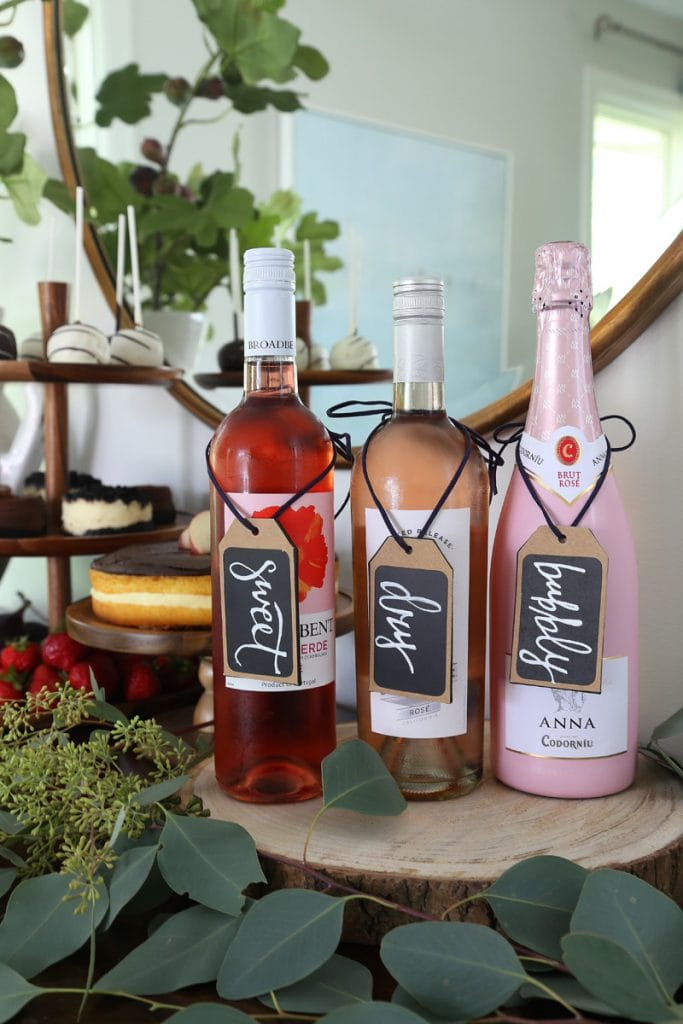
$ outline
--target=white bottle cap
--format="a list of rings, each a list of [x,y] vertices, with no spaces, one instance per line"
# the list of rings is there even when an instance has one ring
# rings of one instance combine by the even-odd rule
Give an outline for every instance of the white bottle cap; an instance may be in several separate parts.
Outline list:
[[[243,283],[245,295],[244,314],[244,358],[263,357],[281,359],[294,359],[296,352],[295,316],[294,292],[295,288],[294,256],[290,250],[276,247],[247,249],[244,254],[244,266]]]

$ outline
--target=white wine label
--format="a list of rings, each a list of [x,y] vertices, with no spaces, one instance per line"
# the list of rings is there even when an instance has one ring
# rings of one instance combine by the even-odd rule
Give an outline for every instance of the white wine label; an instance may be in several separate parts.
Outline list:
[[[626,752],[627,746],[628,703],[628,656],[603,658],[602,669],[602,689],[600,693],[581,692],[560,687],[546,688],[516,684],[509,681],[510,661],[508,656],[505,696],[505,747],[512,751],[538,757],[562,759],[576,759],[606,757]]]
[[[233,614],[238,616],[237,623],[246,639],[241,639],[240,665],[268,664],[260,676],[259,669],[239,675],[237,663],[232,664],[224,678],[226,687],[248,691],[293,691],[326,685],[335,679],[334,514],[332,492],[313,492],[305,495],[278,518],[279,525],[296,549],[297,578],[294,585],[294,603],[298,605],[298,673],[281,682],[273,670],[273,650],[280,650],[280,617],[273,601],[274,592],[266,587],[272,576],[264,572],[247,593],[247,602],[240,611],[237,602],[233,613],[229,604],[222,609],[229,652],[232,648],[230,642]],[[256,524],[270,517],[292,495],[282,494],[231,494],[232,501],[242,513],[251,517]],[[226,534],[235,520],[227,506],[225,512]],[[277,668],[283,672],[288,663],[284,658],[277,660]],[[256,651],[256,644],[261,644],[272,653]]]
[[[523,466],[534,482],[558,495],[569,504],[586,493],[594,485],[602,470],[607,453],[607,444],[604,434],[592,441],[588,441],[582,431],[575,427],[565,426],[558,428],[546,438],[539,440],[525,431],[520,442],[520,458]]]
[[[463,735],[467,729],[468,614],[469,576],[470,511],[465,509],[442,509],[425,537],[435,542],[440,552],[453,569],[452,593],[451,686],[451,701],[444,702],[370,691],[371,730],[381,735],[421,739],[431,739]],[[417,537],[432,510],[391,510],[392,521],[401,534],[408,539]],[[367,556],[370,561],[388,537],[389,533],[378,510],[369,508],[365,514]]]

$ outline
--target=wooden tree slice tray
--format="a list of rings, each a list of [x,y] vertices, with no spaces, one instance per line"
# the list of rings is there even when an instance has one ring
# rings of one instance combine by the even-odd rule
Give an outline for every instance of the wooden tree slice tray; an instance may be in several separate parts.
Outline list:
[[[186,657],[207,654],[211,648],[211,629],[181,629],[157,630],[128,628],[109,623],[96,616],[93,611],[90,596],[68,606],[66,610],[66,624],[69,635],[86,645],[112,651],[145,655],[165,654]]]
[[[450,906],[487,886],[512,864],[534,855],[551,854],[566,857],[588,868],[607,866],[624,868],[664,891],[683,905],[683,783],[650,760],[640,757],[636,782],[630,789],[610,797],[574,801],[536,797],[507,788],[487,773],[479,788],[464,798],[434,803],[410,803],[406,811],[397,818],[371,818],[332,808],[318,823],[308,848],[307,865],[336,882],[437,917]],[[324,887],[322,882],[300,867],[306,833],[321,804],[320,800],[279,806],[245,804],[231,799],[220,790],[214,776],[213,762],[206,764],[195,781],[195,790],[215,817],[241,824],[254,837],[271,887]],[[355,899],[346,908],[344,938],[354,942],[378,942],[388,930],[409,920],[404,913]],[[479,923],[494,923],[484,901],[475,901],[449,917]],[[339,726],[339,741],[356,734],[354,723]]]

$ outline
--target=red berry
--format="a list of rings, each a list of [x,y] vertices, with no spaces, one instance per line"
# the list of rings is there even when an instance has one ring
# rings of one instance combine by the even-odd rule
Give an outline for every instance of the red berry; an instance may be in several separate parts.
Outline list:
[[[8,702],[21,699],[23,696],[23,690],[17,685],[8,680],[0,678],[0,704],[8,703]]]
[[[82,660],[90,650],[72,638],[65,632],[61,632],[48,635],[43,641],[41,647],[43,662],[48,665],[68,672],[74,664]]]
[[[157,696],[161,691],[161,684],[153,669],[149,663],[141,662],[132,667],[124,683],[124,696],[126,701],[137,701],[150,699]]]
[[[30,641],[27,636],[18,639],[9,641],[0,653],[0,664],[4,670],[14,667],[18,673],[31,672],[41,660],[41,651],[39,643]]]
[[[35,694],[44,689],[50,692],[54,692],[59,684],[64,680],[64,675],[54,668],[44,664],[39,664],[34,670],[27,691]]]

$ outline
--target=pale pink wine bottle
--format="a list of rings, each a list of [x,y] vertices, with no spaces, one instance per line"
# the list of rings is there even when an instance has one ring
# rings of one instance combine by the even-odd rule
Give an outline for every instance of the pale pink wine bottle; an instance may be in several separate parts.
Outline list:
[[[638,589],[634,545],[612,468],[603,473],[610,452],[598,414],[594,392],[588,318],[592,302],[589,252],[580,243],[560,242],[540,246],[535,255],[535,276],[532,301],[537,316],[538,334],[536,367],[526,425],[519,444],[518,458],[502,508],[492,552],[490,584],[490,699],[492,765],[495,776],[511,787],[539,795],[571,798],[604,796],[625,789],[634,779],[637,749]],[[593,653],[602,670],[599,690],[585,693],[577,682],[581,670],[568,667],[591,655],[593,644],[575,640],[590,617],[580,590],[571,597],[563,590],[577,570],[562,553],[562,544],[553,539],[547,561],[539,557],[533,562],[545,584],[529,601],[531,633],[524,651],[525,658],[547,666],[539,672],[546,680],[538,686],[512,680],[513,629],[518,552],[545,521],[539,500],[555,525],[587,527],[607,557],[602,650],[597,642]],[[534,500],[523,473],[538,500]]]
[[[482,775],[488,506],[488,478],[480,453],[449,420],[444,401],[444,317],[443,282],[433,279],[405,279],[394,284],[394,365],[393,412],[389,421],[368,441],[365,475],[360,457],[356,459],[352,473],[351,492],[358,723],[359,735],[378,751],[408,800],[441,800],[470,792]],[[391,535],[367,481],[396,531],[409,543],[422,532],[462,464],[461,475],[424,534],[447,560],[453,571],[452,616],[442,628],[452,636],[451,658],[446,670],[453,682],[449,700],[427,700],[371,689],[371,658],[369,628],[369,562]],[[393,651],[396,673],[403,671],[415,643],[411,631],[419,613],[419,604],[414,594],[393,616],[393,634],[406,645]],[[429,679],[420,678],[415,685],[429,690]]]
[[[218,783],[231,796],[249,802],[291,802],[315,797],[321,793],[321,760],[335,748],[335,627],[333,473],[329,471],[333,450],[325,428],[298,397],[295,355],[294,255],[287,249],[263,248],[245,252],[244,393],[240,403],[220,424],[210,446],[210,467],[218,487],[211,486],[215,769]],[[236,517],[220,491],[244,517],[272,518],[287,501],[318,478],[278,519],[298,553],[298,590],[300,677],[296,683],[225,674],[223,636],[225,628],[218,545]],[[265,576],[246,593],[253,640],[275,648],[279,609]],[[264,652],[246,650],[240,664]]]

